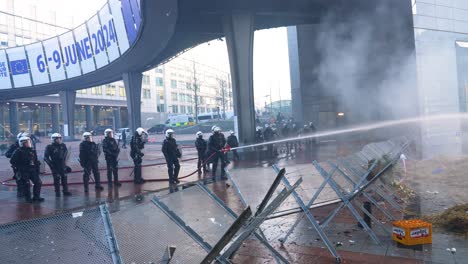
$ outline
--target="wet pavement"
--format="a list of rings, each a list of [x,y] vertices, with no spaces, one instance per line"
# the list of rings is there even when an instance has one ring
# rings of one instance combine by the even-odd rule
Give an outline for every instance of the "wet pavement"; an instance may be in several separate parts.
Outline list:
[[[107,202],[111,211],[115,213],[145,202],[149,201],[156,191],[158,196],[182,189],[182,187],[170,186],[166,180],[167,170],[161,159],[160,145],[155,144],[146,146],[145,165],[143,172],[144,178],[150,181],[142,185],[131,184],[132,176],[131,162],[125,149],[120,153],[120,164],[123,168],[119,171],[120,179],[125,182],[121,188],[110,188],[104,183],[104,191],[96,192],[92,187],[86,195],[80,182],[82,175],[77,164],[73,163],[74,172],[69,175],[70,187],[73,196],[56,198],[52,186],[44,186],[42,192],[46,202],[39,204],[29,204],[16,198],[16,187],[0,185],[0,224],[6,223],[93,206]],[[357,227],[356,221],[347,210],[342,210],[326,229],[326,233],[337,248],[345,263],[464,263],[468,256],[467,239],[434,229],[433,244],[409,248],[403,247],[393,242],[388,234],[374,226],[374,230],[382,241],[382,245],[375,244],[364,231]],[[304,183],[297,190],[303,201],[308,201],[321,183],[323,179],[311,164],[312,159],[325,160],[334,157],[338,154],[348,154],[356,148],[341,148],[333,144],[324,144],[316,154],[305,154],[300,151],[296,157],[281,155],[279,160],[264,160],[260,162],[248,160],[230,164],[230,172],[245,195],[248,203],[255,207],[263,197],[275,175],[271,165],[277,163],[286,169],[288,179],[292,182],[303,176]],[[293,224],[300,214],[292,214],[266,221],[260,226],[273,246],[293,263],[335,263],[334,259],[328,251],[309,222],[302,219],[285,244],[277,242]],[[274,263],[273,256],[256,240],[248,240],[237,253],[233,259],[233,263]],[[236,213],[242,212],[243,206],[230,181],[218,181],[206,185]],[[186,161],[182,162],[181,176],[190,175],[196,167],[195,152],[191,147],[183,150]],[[311,210],[319,222],[337,206],[333,204]],[[9,166],[3,156],[0,160],[0,178],[3,182],[10,177]],[[327,186],[316,202],[335,200],[338,196]],[[181,184],[202,180],[210,180],[210,176],[196,173],[181,180]],[[289,197],[279,209],[281,211],[297,208],[297,203]],[[43,175],[42,179],[44,183],[51,183],[51,175]],[[457,248],[457,254],[449,253],[446,248]],[[106,179],[105,171],[101,171],[101,179]],[[375,215],[379,220],[384,218],[376,212]],[[387,222],[386,227],[391,228],[391,223]],[[72,146],[73,154],[77,148]],[[101,162],[101,167],[106,163]]]

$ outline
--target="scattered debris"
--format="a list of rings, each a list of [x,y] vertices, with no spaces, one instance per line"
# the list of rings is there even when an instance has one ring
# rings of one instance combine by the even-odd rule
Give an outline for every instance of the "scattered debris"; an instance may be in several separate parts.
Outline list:
[[[430,215],[428,216],[424,216],[423,219],[432,223],[433,225],[442,227],[449,231],[458,233],[468,235],[468,214],[466,213],[468,210],[468,203],[460,204],[452,207],[439,214]]]
[[[336,248],[337,247],[343,246],[343,243],[341,242],[337,242],[336,244]]]
[[[349,243],[352,245],[356,244],[355,243],[355,241],[353,240],[349,240]]]
[[[426,193],[433,194],[437,194],[440,192],[436,191],[426,191]]]
[[[451,248],[450,252],[451,250],[451,253],[454,253],[452,254],[456,253],[456,248]]]

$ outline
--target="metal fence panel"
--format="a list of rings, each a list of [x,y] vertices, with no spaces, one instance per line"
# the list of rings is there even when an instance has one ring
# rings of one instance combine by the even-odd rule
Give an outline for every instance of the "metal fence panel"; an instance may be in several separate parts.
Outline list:
[[[175,246],[176,248],[173,258],[171,259],[171,263],[200,263],[207,254],[207,252],[201,248],[201,246],[192,239],[181,229],[155,205],[151,202],[120,211],[111,214],[112,223],[114,228],[116,238],[119,244],[120,253],[124,263],[167,263],[167,256],[164,254],[168,246]]]
[[[0,251],[1,263],[71,263],[112,263],[111,253],[106,240],[104,226],[99,208],[85,210],[80,212],[62,214],[49,217],[24,221],[0,226]]]
[[[164,203],[167,206],[189,226],[203,238],[206,242],[212,246],[216,244],[232,224],[235,220],[230,214],[213,200],[198,186],[194,186],[183,190],[160,198],[160,201]]]

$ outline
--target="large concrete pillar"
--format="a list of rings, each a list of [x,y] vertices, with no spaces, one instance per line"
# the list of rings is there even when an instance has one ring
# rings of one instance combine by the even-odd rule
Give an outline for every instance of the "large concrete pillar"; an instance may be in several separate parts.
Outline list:
[[[76,91],[72,90],[73,91],[67,90],[59,92],[60,99],[62,106],[63,116],[64,130],[63,128],[64,133],[63,137],[65,138],[63,139],[73,140],[74,138],[74,123],[75,107],[76,95]]]
[[[55,133],[60,131],[59,126],[59,108],[57,104],[53,104],[52,106],[51,104],[51,113],[52,129],[52,133]]]
[[[16,136],[19,132],[18,123],[18,103],[16,102],[9,102],[9,117],[10,127],[10,131],[16,138]]]
[[[93,126],[93,115],[91,107],[92,106],[86,105],[85,108],[86,127],[87,131],[88,131],[92,130]]]
[[[115,108],[113,110],[114,124],[113,124],[115,129],[117,130],[117,129],[121,128],[121,120],[120,107]]]
[[[126,93],[127,101],[128,116],[129,126],[132,131],[141,126],[141,100],[142,78],[142,73],[138,72],[128,72],[123,74],[123,79]]]
[[[240,142],[245,143],[253,143],[255,139],[255,111],[254,102],[253,79],[253,52],[254,30],[254,17],[253,13],[234,13],[229,16],[224,17],[223,21],[230,63],[234,102],[234,110],[238,123],[238,133]]]

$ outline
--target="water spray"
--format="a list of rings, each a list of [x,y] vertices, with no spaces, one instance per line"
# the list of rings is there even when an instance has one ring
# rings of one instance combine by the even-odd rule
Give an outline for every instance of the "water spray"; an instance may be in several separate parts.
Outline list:
[[[237,147],[233,148],[231,147],[227,147],[223,150],[226,152],[230,150],[235,150],[255,147],[281,143],[292,141],[298,141],[306,139],[316,138],[328,136],[338,135],[362,131],[372,130],[392,126],[408,124],[438,121],[444,120],[459,119],[468,119],[468,113],[457,113],[455,114],[447,114],[427,116],[410,118],[397,120],[393,120],[383,121],[375,123],[369,124],[365,124],[342,129],[326,131],[304,136],[292,137],[274,141],[251,144]]]

